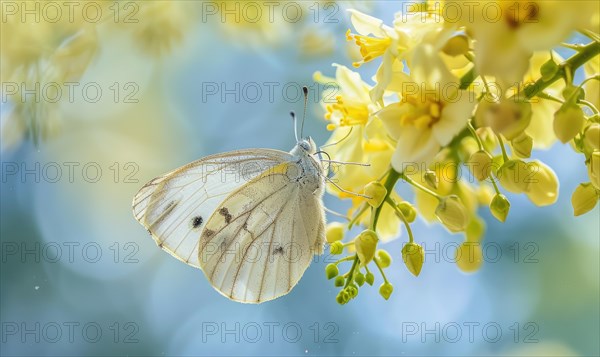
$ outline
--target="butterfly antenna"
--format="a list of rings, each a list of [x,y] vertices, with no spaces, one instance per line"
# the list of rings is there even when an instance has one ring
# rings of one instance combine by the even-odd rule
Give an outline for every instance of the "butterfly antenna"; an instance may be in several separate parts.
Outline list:
[[[354,127],[350,127],[350,129],[346,135],[341,139],[339,141],[324,145],[319,148],[321,149],[332,146],[339,144],[349,137],[352,132],[353,128]]]
[[[297,122],[295,113],[292,110],[290,113],[291,118],[292,117],[294,129],[294,133],[296,141],[299,142],[297,130]]]
[[[302,120],[301,125],[300,137],[302,138],[303,136],[303,129],[306,115],[308,96],[308,88],[305,86],[303,86],[302,91],[303,89],[304,99],[304,108]]]

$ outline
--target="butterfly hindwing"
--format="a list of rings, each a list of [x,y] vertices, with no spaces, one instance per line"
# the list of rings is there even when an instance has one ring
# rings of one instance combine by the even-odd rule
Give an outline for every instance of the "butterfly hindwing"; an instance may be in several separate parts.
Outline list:
[[[258,303],[274,299],[289,292],[297,283],[310,263],[313,255],[322,253],[324,238],[324,216],[321,202],[322,188],[320,176],[300,171],[294,162],[283,163],[259,176],[230,194],[215,210],[207,223],[200,239],[199,261],[203,271],[215,289],[232,300],[251,303]],[[316,183],[317,190],[309,189],[297,178],[301,176],[312,178]]]

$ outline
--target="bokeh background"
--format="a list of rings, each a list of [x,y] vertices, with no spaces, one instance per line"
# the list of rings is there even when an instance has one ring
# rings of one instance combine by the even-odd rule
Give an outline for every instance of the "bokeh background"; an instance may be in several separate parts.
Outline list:
[[[48,54],[33,53],[82,30],[94,30],[93,39],[73,47],[62,59],[72,68],[83,62],[86,66],[76,73],[73,101],[63,92],[58,103],[49,103],[47,96],[22,106],[4,83],[21,83],[13,78],[2,78],[1,282],[1,355],[235,355],[461,355],[599,355],[600,315],[599,208],[581,217],[573,217],[569,194],[586,178],[585,167],[568,147],[558,144],[547,151],[533,153],[554,168],[561,181],[560,198],[554,206],[538,208],[522,197],[510,196],[512,206],[508,221],[501,225],[486,211],[485,264],[477,274],[462,274],[451,259],[461,237],[448,234],[442,227],[418,222],[414,226],[416,238],[427,250],[425,267],[417,279],[407,272],[399,258],[404,235],[386,245],[395,260],[387,275],[396,288],[390,300],[385,302],[374,288],[361,290],[359,297],[343,307],[334,302],[338,290],[325,278],[324,267],[328,258],[317,258],[296,288],[285,297],[257,306],[231,302],[214,291],[199,270],[186,266],[159,249],[131,214],[131,200],[143,182],[205,155],[241,148],[260,147],[288,150],[295,144],[289,111],[302,112],[301,85],[309,85],[310,95],[305,131],[322,144],[328,137],[318,96],[324,88],[312,80],[315,70],[332,77],[335,63],[350,65],[355,54],[343,36],[350,23],[345,8],[359,8],[390,23],[401,2],[294,2],[304,11],[298,22],[295,6],[283,17],[284,1],[274,6],[274,21],[250,23],[223,21],[200,1],[120,3],[118,18],[110,2],[97,2],[109,18],[96,22],[46,23],[53,13],[42,14],[42,21],[27,21],[15,30],[10,23],[12,9],[2,0],[2,66]],[[38,61],[38,71],[23,73],[26,83],[52,83],[56,58]],[[79,89],[91,83],[103,91],[97,101]],[[343,211],[346,203],[326,195],[325,205]],[[360,67],[364,79],[369,79],[377,68],[375,64]],[[139,22],[124,21],[128,13]]]

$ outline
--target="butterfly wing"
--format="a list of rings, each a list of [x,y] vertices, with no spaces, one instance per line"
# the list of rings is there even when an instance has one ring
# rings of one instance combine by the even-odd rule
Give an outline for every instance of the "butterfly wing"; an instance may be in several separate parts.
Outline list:
[[[267,170],[291,159],[291,154],[282,151],[266,149],[251,149],[236,151],[205,157],[152,180],[142,187],[133,200],[133,215],[151,234],[153,238],[160,247],[178,259],[192,266],[199,267],[198,254],[199,239],[208,219],[219,205],[229,194],[255,178]]]
[[[315,173],[299,172],[296,162],[289,161],[281,164],[257,177],[228,196],[217,208],[209,220],[200,238],[199,257],[201,267],[206,276],[216,290],[232,300],[248,303],[259,303],[274,299],[289,292],[298,282],[311,261],[314,254],[321,254],[323,250],[325,221],[322,200],[323,185],[321,177]],[[307,176],[309,184],[316,182],[316,189],[302,183],[298,178]]]

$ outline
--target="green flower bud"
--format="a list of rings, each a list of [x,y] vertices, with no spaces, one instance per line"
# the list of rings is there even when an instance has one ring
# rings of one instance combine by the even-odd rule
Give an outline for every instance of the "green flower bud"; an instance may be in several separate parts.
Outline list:
[[[582,130],[585,119],[583,110],[578,105],[572,104],[564,104],[554,115],[554,123],[553,121],[554,132],[557,138],[563,143],[565,143],[571,140]]]
[[[339,276],[339,275],[335,278],[334,283],[334,284],[336,287],[340,287],[344,286],[345,282],[345,280],[343,276]]]
[[[491,172],[492,168],[492,156],[488,152],[480,150],[474,153],[470,156],[469,161],[465,163],[471,171],[473,175],[477,180],[482,181],[488,178]]]
[[[345,304],[346,303],[350,300],[350,297],[351,299],[349,292],[347,290],[343,290],[342,293],[343,299]]]
[[[402,213],[408,224],[409,223],[413,223],[416,218],[417,213],[416,210],[413,205],[406,201],[404,201],[398,204],[398,208]]]
[[[413,275],[417,276],[419,275],[423,265],[425,257],[424,250],[419,244],[413,243],[407,243],[402,250],[402,254],[403,260],[405,264],[408,269]]]
[[[586,130],[584,136],[584,142],[587,149],[591,152],[596,150],[600,150],[600,124],[594,123],[589,126]]]
[[[377,208],[382,204],[387,194],[387,190],[382,183],[376,181],[372,181],[365,186],[364,191],[366,196],[371,197],[367,201],[372,207]]]
[[[502,186],[512,193],[523,193],[527,191],[532,180],[532,174],[530,166],[522,160],[509,160],[502,165],[498,171],[497,176]]]
[[[370,230],[365,230],[359,234],[355,241],[355,245],[356,251],[360,261],[361,266],[364,266],[370,263],[374,257],[378,241],[379,240],[377,235],[374,231]]]
[[[365,282],[370,285],[372,286],[374,284],[374,280],[375,278],[373,273],[369,272],[365,275]]]
[[[450,195],[452,196],[445,197],[440,201],[435,211],[435,214],[438,219],[450,232],[455,233],[464,231],[469,221],[469,217],[466,209],[459,197],[455,195]]]
[[[481,267],[483,260],[483,254],[482,249],[479,243],[464,242],[457,248],[455,256],[457,266],[464,272],[472,272],[477,271]]]
[[[380,249],[376,251],[376,253],[377,259],[380,266],[380,267],[384,269],[389,267],[391,265],[392,259],[388,252],[382,249]]]
[[[553,78],[553,76],[557,73],[560,68],[556,62],[551,58],[543,64],[540,68],[540,73],[543,81],[548,81]]]
[[[433,189],[437,189],[438,187],[438,179],[436,173],[433,171],[429,170],[425,172],[424,176],[424,180],[427,185],[431,188]]]
[[[358,294],[358,288],[355,286],[349,285],[345,290],[348,292],[349,296],[351,299],[357,296]]]
[[[336,302],[341,305],[345,304],[345,302],[343,298],[343,295],[340,291],[336,297]]]
[[[381,285],[379,291],[380,295],[386,300],[388,300],[391,295],[393,291],[393,286],[389,283],[385,283]]]
[[[490,205],[490,209],[493,216],[501,222],[505,222],[506,219],[509,212],[510,207],[510,203],[506,196],[498,194],[494,196]]]
[[[365,275],[359,272],[354,275],[354,280],[358,286],[363,286],[363,285],[365,282]]]
[[[571,200],[574,211],[574,215],[577,216],[587,213],[595,207],[597,203],[600,198],[600,193],[594,187],[591,183],[582,183],[577,187],[573,193]]]
[[[330,250],[331,254],[336,255],[342,254],[344,247],[342,242],[340,241],[336,241],[330,244]]]
[[[336,264],[332,263],[327,265],[325,270],[326,272],[327,279],[331,279],[339,275],[339,270]]]
[[[450,38],[446,43],[442,49],[443,52],[448,55],[454,57],[468,53],[469,49],[469,40],[467,36],[463,34],[459,34]]]
[[[331,243],[342,240],[344,235],[345,225],[339,222],[332,222],[327,225],[326,232],[326,238],[327,242],[331,244]]]
[[[513,153],[522,158],[530,158],[533,146],[533,138],[524,132],[522,134],[511,141],[511,145],[513,150]]]

